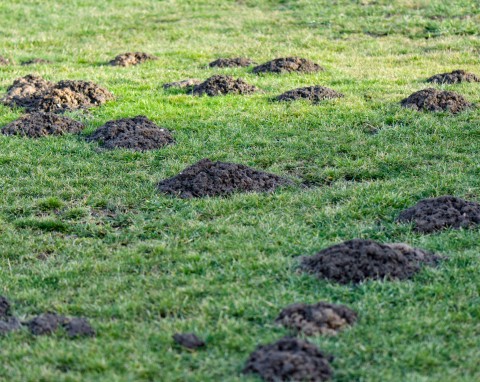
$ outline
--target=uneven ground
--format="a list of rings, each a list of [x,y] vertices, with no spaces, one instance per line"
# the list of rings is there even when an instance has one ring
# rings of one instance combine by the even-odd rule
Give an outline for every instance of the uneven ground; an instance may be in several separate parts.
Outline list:
[[[51,81],[85,79],[107,87],[118,98],[101,108],[67,114],[87,124],[84,136],[111,119],[144,115],[175,133],[176,144],[154,152],[105,151],[73,135],[36,140],[0,136],[0,294],[8,296],[20,318],[51,310],[63,315],[88,317],[98,337],[72,340],[61,336],[33,337],[27,333],[14,333],[0,339],[1,381],[257,381],[255,377],[240,374],[246,360],[257,344],[274,342],[288,333],[273,322],[282,308],[292,303],[326,301],[345,304],[359,313],[358,324],[334,337],[316,337],[310,340],[333,356],[334,381],[475,381],[480,379],[480,258],[479,229],[422,235],[394,222],[399,212],[423,198],[449,194],[480,202],[479,166],[480,110],[470,109],[457,115],[421,113],[399,107],[400,100],[428,85],[423,82],[432,75],[458,69],[480,74],[480,11],[476,1],[379,0],[375,1],[251,0],[235,1],[81,0],[68,2],[11,0],[0,3],[1,54],[18,64],[0,68],[0,90],[2,94],[15,78],[34,72]],[[355,287],[332,284],[295,271],[299,256],[313,254],[330,245],[359,236],[383,242],[402,242],[449,256],[451,260],[434,269],[426,269],[408,282],[372,282]],[[158,194],[155,184],[203,158],[244,164],[281,175],[302,178],[312,187],[301,189],[290,188],[266,195],[238,195],[224,199],[179,200]],[[327,69],[316,74],[252,75],[247,68],[217,69],[205,67],[215,58],[245,56],[262,63],[276,57],[297,56],[311,59]],[[217,73],[240,77],[266,92],[246,96],[192,97],[179,90],[162,90],[162,84],[191,77],[205,79]],[[270,99],[290,89],[319,84],[345,94],[344,98],[313,105],[309,102],[277,103]],[[160,58],[131,68],[109,67],[108,60],[125,51],[145,51]],[[192,331],[207,342],[206,349],[191,353],[174,345],[172,334]],[[461,93],[471,102],[480,102],[479,83],[435,86]],[[0,105],[0,127],[21,116],[21,112]],[[52,60],[54,64],[18,65],[31,57]]]

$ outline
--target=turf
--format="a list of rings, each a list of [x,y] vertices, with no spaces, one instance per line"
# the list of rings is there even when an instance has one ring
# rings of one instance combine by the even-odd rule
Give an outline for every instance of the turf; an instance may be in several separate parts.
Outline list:
[[[84,134],[38,139],[0,136],[0,294],[8,296],[21,319],[48,310],[67,315],[88,317],[98,333],[97,338],[70,340],[58,335],[35,338],[26,333],[12,333],[0,339],[1,381],[256,381],[255,377],[240,374],[246,359],[257,344],[275,341],[288,332],[273,323],[282,308],[294,302],[314,303],[322,300],[347,305],[359,313],[359,323],[336,337],[312,338],[321,349],[334,355],[335,381],[475,381],[480,379],[480,290],[479,229],[443,232],[426,236],[414,233],[410,226],[393,222],[399,213],[422,198],[451,194],[479,202],[479,167],[480,112],[474,108],[457,115],[421,113],[399,107],[400,100],[425,86],[429,76],[459,68],[480,74],[479,56],[480,10],[476,1],[403,0],[387,1],[240,0],[236,1],[79,0],[63,2],[50,0],[9,0],[0,3],[2,54],[18,64],[0,68],[0,93],[16,78],[34,72],[49,80],[84,79],[100,83],[115,94],[116,100],[88,113],[75,112],[68,115],[87,124]],[[335,285],[297,272],[298,256],[313,254],[327,246],[357,237],[387,242],[404,242],[446,255],[450,260],[405,282],[371,282],[355,287]],[[204,157],[244,164],[310,184],[308,188],[292,187],[270,194],[249,194],[217,199],[179,200],[156,193],[156,183]],[[142,114],[175,133],[176,145],[152,152],[106,151],[82,139],[110,119],[130,117]],[[277,57],[294,55],[309,58],[327,69],[316,74],[252,75],[249,68],[209,69],[207,64],[220,56],[247,56],[261,63]],[[163,90],[162,84],[191,77],[205,79],[219,72],[243,78],[265,92],[247,96],[193,97],[176,90]],[[272,98],[290,89],[314,85],[326,86],[346,95],[314,106],[308,102],[272,103]],[[160,59],[131,68],[111,67],[105,63],[125,51],[146,51]],[[207,349],[191,353],[175,346],[171,337],[175,332],[194,332],[207,341]],[[480,100],[478,83],[437,86],[459,92],[474,104]],[[19,117],[21,112],[0,105],[0,127]],[[19,62],[38,56],[55,62],[51,65],[19,66]]]

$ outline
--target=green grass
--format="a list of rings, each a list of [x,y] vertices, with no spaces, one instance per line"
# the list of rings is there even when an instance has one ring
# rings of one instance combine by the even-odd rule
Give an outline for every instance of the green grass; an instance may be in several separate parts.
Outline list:
[[[0,294],[9,296],[22,319],[47,310],[88,317],[99,334],[95,339],[69,340],[60,335],[35,338],[24,332],[0,338],[0,381],[255,381],[240,372],[254,346],[275,340],[288,333],[272,323],[282,307],[290,303],[326,301],[348,304],[360,314],[359,324],[336,337],[318,337],[310,340],[334,356],[335,381],[480,381],[480,289],[479,230],[449,231],[423,237],[394,222],[399,212],[422,198],[450,194],[480,201],[479,167],[480,112],[474,108],[458,115],[419,113],[399,107],[399,100],[427,86],[423,80],[434,74],[459,68],[480,73],[480,10],[477,1],[402,0],[390,1],[239,0],[235,1],[79,0],[11,0],[0,3],[1,54],[19,62],[36,56],[52,60],[54,65],[0,67],[0,93],[16,78],[34,72],[50,80],[87,79],[105,86],[115,94],[116,100],[86,114],[73,113],[74,117],[87,123],[86,134],[111,119],[143,114],[174,132],[177,145],[153,152],[103,151],[75,135],[34,140],[0,136]],[[387,242],[404,242],[447,255],[449,260],[436,269],[426,270],[409,282],[371,282],[355,287],[331,284],[297,272],[298,257],[357,236]],[[157,194],[154,184],[204,157],[246,164],[316,185],[307,189],[289,188],[269,195],[253,194],[198,200],[177,200]],[[310,58],[326,68],[325,73],[255,76],[246,69],[213,70],[204,66],[217,57],[244,55],[261,62],[290,54]],[[163,83],[190,77],[206,78],[219,72],[240,76],[266,92],[250,96],[194,97],[161,88]],[[288,104],[270,102],[272,97],[292,88],[316,84],[327,86],[345,94],[345,98],[314,105],[303,102]],[[103,65],[117,54],[137,50],[153,53],[160,59],[131,69]],[[172,345],[172,333],[192,330],[207,340],[207,349],[193,354]],[[460,92],[471,102],[480,102],[478,83],[441,87]],[[0,127],[22,114],[0,105]]]

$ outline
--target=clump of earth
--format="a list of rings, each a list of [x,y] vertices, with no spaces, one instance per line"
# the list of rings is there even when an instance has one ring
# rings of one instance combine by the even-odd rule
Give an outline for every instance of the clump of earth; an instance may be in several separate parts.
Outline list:
[[[309,86],[311,87],[306,87],[294,89],[286,92],[280,95],[276,99],[279,101],[293,101],[301,99],[305,99],[310,101],[314,103],[318,103],[323,100],[328,99],[340,98],[344,97],[344,95],[332,89],[326,87],[320,86]]]
[[[258,346],[256,350],[250,355],[243,370],[243,374],[257,374],[265,381],[273,382],[286,381],[297,381],[320,382],[330,380],[334,372],[329,364],[333,361],[333,357],[324,353],[313,344],[297,338],[285,337],[272,344]]]
[[[2,56],[0,56],[0,66],[6,66],[10,64],[10,61],[6,58]]]
[[[34,59],[27,60],[22,62],[21,65],[23,66],[39,64],[48,64],[52,63],[51,61],[40,58],[32,58]]]
[[[237,57],[235,58],[220,58],[214,61],[209,63],[210,68],[211,67],[228,68],[237,67],[248,67],[248,66],[256,64],[253,60],[248,58],[242,57]]]
[[[277,318],[276,322],[296,332],[300,332],[308,336],[317,335],[334,335],[346,327],[353,325],[357,319],[357,313],[345,306],[323,302],[310,305],[303,303],[297,303],[290,305],[283,309]]]
[[[245,82],[244,80],[240,78],[236,79],[230,76],[220,75],[216,75],[209,78],[205,81],[193,87],[192,93],[198,96],[205,95],[212,96],[216,96],[230,94],[250,94],[255,92],[259,90],[258,88]]]
[[[421,200],[415,205],[401,212],[398,218],[399,222],[413,222],[415,230],[422,233],[429,233],[448,228],[460,229],[461,228],[468,228],[480,224],[480,204],[471,201],[467,201],[460,198],[448,195],[435,198],[430,198]]]
[[[117,56],[111,61],[109,65],[126,67],[140,64],[150,60],[157,60],[157,57],[154,56],[147,53],[141,52],[126,52],[128,53],[121,54]]]
[[[87,319],[76,317],[70,318],[52,313],[44,313],[27,322],[27,325],[33,335],[49,335],[54,333],[62,326],[70,338],[81,337],[91,337],[96,335],[95,330],[92,328]]]
[[[414,93],[401,101],[401,105],[406,108],[410,108],[419,111],[421,110],[434,112],[447,111],[453,113],[453,114],[458,113],[472,106],[463,96],[457,93],[449,91],[443,91],[432,88],[427,88]]]
[[[165,83],[163,86],[164,89],[176,88],[183,89],[191,89],[195,86],[200,84],[202,81],[198,79],[192,78],[191,78],[183,80],[169,83]]]
[[[443,73],[435,75],[426,80],[427,82],[440,84],[454,84],[464,82],[480,82],[480,77],[472,73],[469,73],[463,70],[455,70],[449,73]]]
[[[4,335],[10,332],[15,331],[21,328],[21,324],[18,318],[13,315],[11,309],[11,305],[8,299],[4,296],[0,296],[0,335]]]
[[[87,141],[97,141],[102,146],[107,149],[121,148],[139,151],[153,150],[175,143],[174,139],[170,131],[160,127],[143,115],[135,117],[109,121],[104,125],[100,127],[87,138]]]
[[[190,198],[223,196],[231,194],[235,192],[270,192],[281,186],[292,185],[291,181],[277,175],[257,170],[241,164],[220,162],[214,162],[209,159],[203,159],[182,171],[181,173],[171,178],[166,179],[158,183],[158,190],[163,193],[184,198]]]
[[[205,342],[196,335],[197,334],[191,333],[177,333],[173,335],[173,340],[179,345],[191,350],[194,350],[205,347]]]
[[[287,73],[294,72],[309,73],[313,73],[324,70],[321,66],[308,59],[296,57],[288,57],[284,58],[278,58],[260,65],[253,68],[253,73],[265,73],[269,72],[274,73]]]
[[[382,244],[371,240],[359,239],[353,239],[324,249],[315,255],[308,257],[302,257],[301,266],[304,271],[315,275],[319,278],[334,281],[342,284],[359,283],[368,280],[382,280],[387,279],[392,280],[396,279],[401,280],[410,278],[421,270],[422,266],[434,266],[440,263],[441,257],[423,250],[411,247],[403,243],[395,244]]]
[[[33,112],[33,113],[25,115],[3,127],[2,132],[5,135],[14,135],[25,136],[33,138],[38,138],[50,135],[62,135],[68,133],[78,133],[84,129],[84,125],[70,118],[52,113],[38,112]]]

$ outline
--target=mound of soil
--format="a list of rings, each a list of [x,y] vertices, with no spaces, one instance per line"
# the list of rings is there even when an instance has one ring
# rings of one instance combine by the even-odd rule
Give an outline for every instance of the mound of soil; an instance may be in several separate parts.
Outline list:
[[[11,305],[7,298],[3,296],[0,296],[0,319],[2,319],[10,315]]]
[[[258,91],[258,88],[245,82],[242,78],[234,79],[232,76],[216,75],[209,78],[201,84],[194,86],[192,93],[195,95],[200,96],[205,94],[209,96],[216,96],[230,94],[250,94]]]
[[[16,79],[8,89],[6,95],[2,98],[2,102],[8,106],[15,107],[23,107],[29,109],[35,109],[37,106],[39,98],[45,93],[49,91],[54,85],[52,82],[44,80],[41,76],[29,75]]]
[[[52,313],[44,313],[27,322],[27,325],[33,335],[49,335],[53,333],[61,327],[63,327],[70,338],[73,338],[83,336],[95,336],[95,331],[86,319],[75,317],[69,318]]]
[[[301,99],[306,99],[314,103],[318,103],[323,100],[328,99],[341,98],[345,96],[329,88],[320,86],[311,86],[309,87],[299,88],[288,91],[275,98],[279,101],[293,101]]]
[[[469,73],[463,70],[455,70],[449,73],[444,73],[435,75],[426,80],[427,82],[440,84],[454,84],[464,82],[480,82],[480,77],[472,73]]]
[[[253,68],[253,73],[263,73],[267,72],[276,73],[296,72],[307,73],[312,73],[325,70],[321,66],[307,59],[296,57],[287,57],[285,58],[278,58],[260,65]]]
[[[104,125],[100,127],[87,138],[87,141],[97,141],[106,149],[122,148],[141,151],[157,149],[175,142],[169,130],[161,128],[144,116],[137,116],[135,117],[109,121]]]
[[[441,196],[441,197],[425,199],[420,201],[416,205],[401,212],[398,218],[399,222],[413,222],[415,231],[425,233],[429,233],[447,228],[452,228],[456,229],[465,228],[480,224],[480,204],[452,196]]]
[[[147,53],[141,52],[126,52],[128,53],[121,54],[117,56],[111,61],[109,65],[126,67],[140,64],[150,60],[157,60],[157,57],[154,56]]]
[[[3,335],[21,328],[21,324],[18,318],[14,317],[11,313],[11,307],[10,303],[6,297],[0,295],[0,335]]]
[[[220,58],[208,64],[211,67],[227,68],[238,67],[248,67],[248,66],[256,64],[254,61],[248,58],[242,57],[239,57],[235,58]]]
[[[91,326],[87,319],[75,317],[67,320],[62,324],[69,338],[84,337],[91,337],[95,336],[96,332]]]
[[[310,343],[297,338],[285,337],[272,344],[266,345],[260,345],[249,357],[243,370],[243,374],[252,373],[260,375],[263,380],[272,382],[285,381],[303,381],[316,382],[327,381],[332,377],[333,373],[330,363],[333,361],[333,357],[325,354],[314,345]]]
[[[20,64],[23,66],[39,64],[48,64],[52,63],[51,61],[40,58],[33,58],[35,59],[26,60],[28,61],[24,61]]]
[[[434,266],[440,261],[441,257],[404,244],[382,244],[371,240],[355,239],[329,247],[310,257],[303,257],[301,263],[302,269],[321,278],[331,280],[342,284],[359,283],[368,280],[398,279],[400,280],[410,278],[425,265]]]
[[[186,348],[193,350],[200,348],[205,347],[205,342],[196,335],[193,333],[178,333],[173,335],[173,340],[178,344]]]
[[[67,117],[57,115],[53,113],[35,112],[23,116],[7,125],[2,130],[3,135],[16,135],[25,136],[33,138],[37,138],[52,135],[62,135],[66,133],[77,133],[83,130],[84,126],[83,124]]]
[[[187,79],[175,82],[167,83],[166,82],[163,86],[164,89],[175,88],[186,89],[190,89],[197,85],[199,85],[202,81],[198,79],[192,78],[188,79]]]
[[[427,88],[414,93],[401,101],[401,105],[404,107],[416,110],[422,110],[434,112],[447,111],[455,114],[464,110],[472,105],[464,99],[464,97],[457,93],[449,91],[442,91],[432,88]]]
[[[0,56],[0,66],[6,66],[10,64],[9,60],[7,58]]]
[[[289,180],[276,175],[260,171],[241,164],[218,162],[213,162],[208,159],[203,159],[182,171],[181,173],[171,178],[165,179],[158,184],[158,189],[160,192],[183,198],[207,197],[227,195],[236,192],[267,192],[272,191],[279,187],[291,184]]]
[[[276,322],[296,332],[301,332],[306,335],[313,335],[322,334],[333,335],[347,326],[354,324],[357,319],[357,315],[354,311],[343,305],[332,304],[325,302],[321,302],[311,305],[300,303],[293,304],[283,309],[277,318]]]

